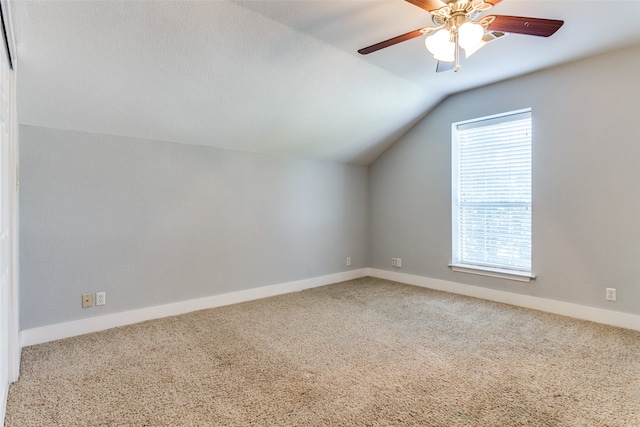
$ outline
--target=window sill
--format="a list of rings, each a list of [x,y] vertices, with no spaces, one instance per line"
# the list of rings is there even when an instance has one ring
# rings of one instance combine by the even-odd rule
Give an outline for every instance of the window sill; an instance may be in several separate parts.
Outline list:
[[[523,282],[529,282],[533,279],[535,279],[535,275],[531,273],[523,272],[512,270],[503,269],[460,264],[449,264],[449,266],[453,271],[492,277]]]

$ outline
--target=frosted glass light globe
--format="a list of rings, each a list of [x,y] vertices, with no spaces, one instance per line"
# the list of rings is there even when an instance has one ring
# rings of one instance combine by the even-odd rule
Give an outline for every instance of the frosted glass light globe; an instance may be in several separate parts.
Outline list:
[[[437,60],[445,62],[450,62],[454,61],[455,51],[455,44],[450,41],[450,33],[447,29],[442,29],[425,39],[425,46],[434,57]]]
[[[458,33],[458,39],[460,47],[464,49],[469,49],[473,48],[480,43],[484,35],[484,30],[482,26],[476,23],[467,22],[460,26]]]

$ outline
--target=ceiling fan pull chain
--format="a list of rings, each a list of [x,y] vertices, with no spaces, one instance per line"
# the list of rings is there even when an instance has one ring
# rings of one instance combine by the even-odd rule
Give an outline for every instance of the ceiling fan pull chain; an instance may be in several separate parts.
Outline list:
[[[454,32],[455,53],[455,64],[454,72],[458,72],[461,67],[459,58],[459,54],[460,48],[458,40],[458,33],[457,28]]]

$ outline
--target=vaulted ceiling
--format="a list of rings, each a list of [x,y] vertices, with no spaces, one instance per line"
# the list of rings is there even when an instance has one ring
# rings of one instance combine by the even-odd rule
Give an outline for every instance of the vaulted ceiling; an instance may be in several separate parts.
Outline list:
[[[423,38],[417,38],[362,57],[357,49],[432,24],[429,13],[403,0],[296,1],[39,1],[10,0],[10,23],[16,40],[18,79],[18,121],[23,124],[198,145],[367,165],[447,95],[614,49],[640,44],[640,1],[504,0],[489,11],[493,14],[562,19],[566,24],[549,39],[514,34],[491,43],[464,62],[461,72],[435,73],[435,62],[425,49]]]

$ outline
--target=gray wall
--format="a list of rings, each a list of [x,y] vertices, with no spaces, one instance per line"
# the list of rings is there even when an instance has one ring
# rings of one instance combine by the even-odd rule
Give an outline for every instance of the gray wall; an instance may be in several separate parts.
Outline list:
[[[640,47],[608,54],[449,97],[370,167],[371,267],[390,270],[390,257],[401,257],[403,262],[400,272],[625,312],[640,314],[640,140],[637,129],[640,111]],[[490,115],[531,106],[533,117],[533,270],[538,279],[528,284],[453,272],[446,266],[451,260],[450,136],[452,122]],[[617,287],[618,301],[614,303],[605,301],[605,287]]]
[[[352,256],[354,269],[369,266],[367,167],[318,162],[152,141],[148,141],[27,126],[20,126],[20,297],[21,329],[25,329],[93,316],[315,277],[345,271],[345,257]],[[83,310],[80,303],[81,293],[107,291],[107,305]]]
[[[635,129],[640,106],[640,47],[616,52],[450,97],[368,168],[27,126],[20,126],[20,291],[21,329],[302,279],[345,271],[344,257],[353,256],[353,268],[370,267],[391,270],[390,257],[403,258],[401,272],[626,312],[640,314],[640,141]],[[451,272],[448,268],[451,250],[450,165],[450,123],[527,107],[532,107],[534,124],[533,163],[533,269],[539,278],[528,284]],[[81,310],[81,292],[107,291],[107,306]],[[618,288],[618,303],[604,301],[604,287]]]

